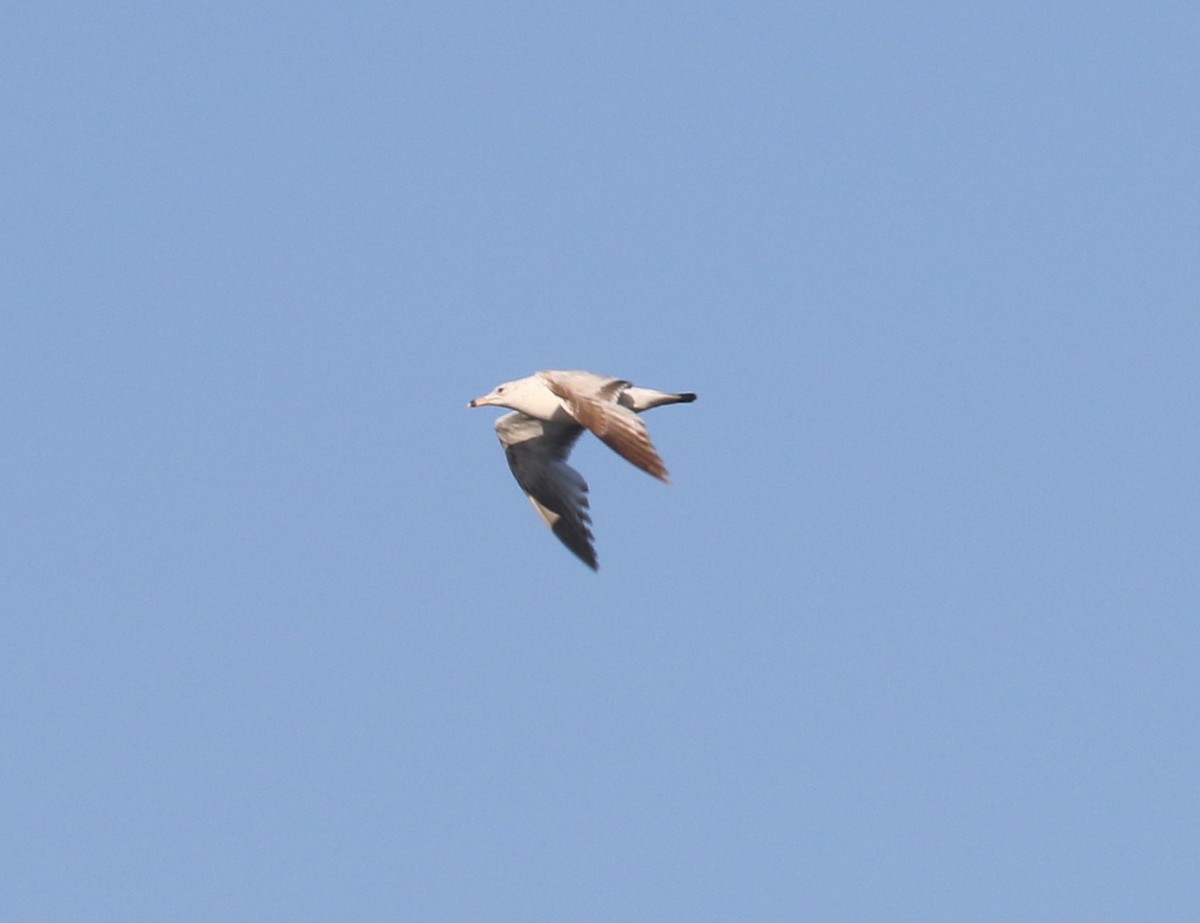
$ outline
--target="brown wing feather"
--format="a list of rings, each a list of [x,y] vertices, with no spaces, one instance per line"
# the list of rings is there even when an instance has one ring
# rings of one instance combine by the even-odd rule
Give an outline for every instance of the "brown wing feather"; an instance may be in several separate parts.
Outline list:
[[[618,379],[613,379],[602,386],[599,390],[598,394],[601,399],[606,401],[610,400],[615,401],[619,398],[620,393],[632,386],[632,382]]]
[[[662,460],[652,443],[644,423],[631,411],[612,402],[629,383],[617,380],[603,386],[599,393],[610,399],[606,401],[580,394],[552,376],[546,380],[550,390],[565,402],[568,410],[575,419],[628,461],[660,480],[669,483],[668,473]]]

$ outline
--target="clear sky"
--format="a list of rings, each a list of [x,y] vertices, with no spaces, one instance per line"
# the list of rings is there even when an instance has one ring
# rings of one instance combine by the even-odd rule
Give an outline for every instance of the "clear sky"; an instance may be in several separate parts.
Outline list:
[[[1195,921],[1200,913],[1200,85],[1200,16],[1194,3],[40,3],[8,4],[0,18],[2,238],[0,369],[3,576],[0,580],[0,904],[11,921],[209,921]],[[601,567],[593,574],[555,541],[512,481],[491,427],[499,412],[464,405],[502,381],[547,368],[586,368],[700,398],[646,417],[675,483],[665,488],[587,436],[572,459],[589,480]]]

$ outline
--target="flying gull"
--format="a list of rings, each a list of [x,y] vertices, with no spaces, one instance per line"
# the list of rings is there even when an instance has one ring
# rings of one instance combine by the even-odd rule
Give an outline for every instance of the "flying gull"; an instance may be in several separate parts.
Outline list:
[[[540,371],[529,377],[499,385],[488,394],[470,401],[468,407],[499,406],[515,411],[496,420],[495,429],[513,475],[539,514],[563,544],[593,570],[598,567],[591,529],[586,481],[566,460],[585,427],[632,464],[668,484],[667,471],[638,413],[658,406],[695,401],[695,393],[670,393],[635,387],[630,382],[585,371]]]

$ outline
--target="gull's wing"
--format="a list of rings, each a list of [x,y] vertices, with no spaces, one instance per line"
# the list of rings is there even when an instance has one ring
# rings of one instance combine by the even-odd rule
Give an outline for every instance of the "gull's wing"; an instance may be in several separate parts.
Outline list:
[[[581,372],[540,372],[540,376],[552,392],[563,401],[570,415],[628,461],[660,480],[669,482],[665,465],[651,441],[645,425],[633,410],[617,403],[621,393],[632,386],[628,381]]]
[[[595,571],[598,566],[591,529],[586,480],[565,461],[583,429],[577,424],[542,421],[514,411],[496,420],[495,429],[514,477],[543,520],[564,545]]]

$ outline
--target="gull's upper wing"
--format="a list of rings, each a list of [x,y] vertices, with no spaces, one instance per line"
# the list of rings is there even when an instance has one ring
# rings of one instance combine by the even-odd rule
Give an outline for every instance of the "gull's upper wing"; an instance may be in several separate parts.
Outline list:
[[[593,570],[599,566],[593,544],[586,480],[565,461],[583,429],[577,424],[542,421],[514,411],[496,420],[495,429],[514,477],[541,517],[563,544]]]
[[[579,372],[565,373],[543,372],[538,374],[554,394],[562,400],[571,416],[628,461],[660,480],[669,482],[665,465],[651,441],[645,425],[633,410],[617,403],[621,393],[631,386],[627,381]]]

